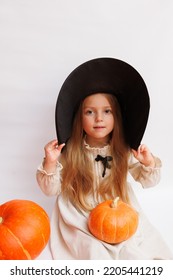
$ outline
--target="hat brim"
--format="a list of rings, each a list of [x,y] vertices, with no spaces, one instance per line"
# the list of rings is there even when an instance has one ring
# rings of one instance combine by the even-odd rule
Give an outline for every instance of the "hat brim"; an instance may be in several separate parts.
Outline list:
[[[63,84],[60,90],[56,104],[55,117],[56,130],[58,139],[60,143],[66,143],[71,136],[73,120],[78,104],[86,97],[94,93],[110,93],[115,95],[120,105],[123,121],[125,139],[129,146],[134,149],[137,149],[141,142],[146,128],[149,113],[150,103],[147,87],[142,77],[132,66],[125,62],[114,58],[96,58],[82,64],[72,71]]]

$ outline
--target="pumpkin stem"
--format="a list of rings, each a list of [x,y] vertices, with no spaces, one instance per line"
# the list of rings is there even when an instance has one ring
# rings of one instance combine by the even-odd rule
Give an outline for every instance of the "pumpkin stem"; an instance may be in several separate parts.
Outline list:
[[[0,224],[4,223],[3,222],[3,218],[1,216],[0,218]]]
[[[119,197],[116,197],[112,202],[110,206],[112,207],[110,208],[116,208],[119,200]]]

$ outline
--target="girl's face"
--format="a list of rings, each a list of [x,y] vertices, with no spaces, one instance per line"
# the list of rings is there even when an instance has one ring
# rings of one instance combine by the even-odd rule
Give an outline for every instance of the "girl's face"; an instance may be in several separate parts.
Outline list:
[[[102,94],[98,93],[99,94],[94,94],[85,98],[83,103],[82,114],[82,118],[83,130],[84,130],[86,134],[86,138],[87,142],[90,146],[101,145],[107,144],[109,140],[109,136],[112,131],[114,127],[114,118],[112,110],[110,103],[106,97],[106,94]]]

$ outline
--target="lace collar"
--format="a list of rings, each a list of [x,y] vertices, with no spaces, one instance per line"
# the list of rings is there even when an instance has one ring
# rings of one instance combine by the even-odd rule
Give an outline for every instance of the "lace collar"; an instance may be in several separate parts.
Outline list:
[[[99,152],[100,151],[105,152],[103,151],[107,152],[110,148],[110,144],[106,144],[105,146],[101,147],[90,147],[88,143],[87,143],[85,139],[84,140],[84,145],[87,150],[95,151]]]
[[[94,158],[96,158],[98,154],[99,155],[100,155],[104,157],[108,155],[110,155],[110,144],[106,144],[105,146],[101,147],[90,147],[88,143],[87,143],[84,138],[84,145],[85,151],[89,154]]]

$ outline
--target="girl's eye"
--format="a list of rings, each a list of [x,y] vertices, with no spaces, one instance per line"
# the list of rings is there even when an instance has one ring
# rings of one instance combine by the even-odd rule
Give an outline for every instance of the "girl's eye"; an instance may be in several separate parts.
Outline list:
[[[110,109],[106,109],[105,112],[107,114],[111,114],[112,112],[112,110]]]
[[[94,112],[92,110],[88,110],[84,113],[87,115],[92,115]]]

